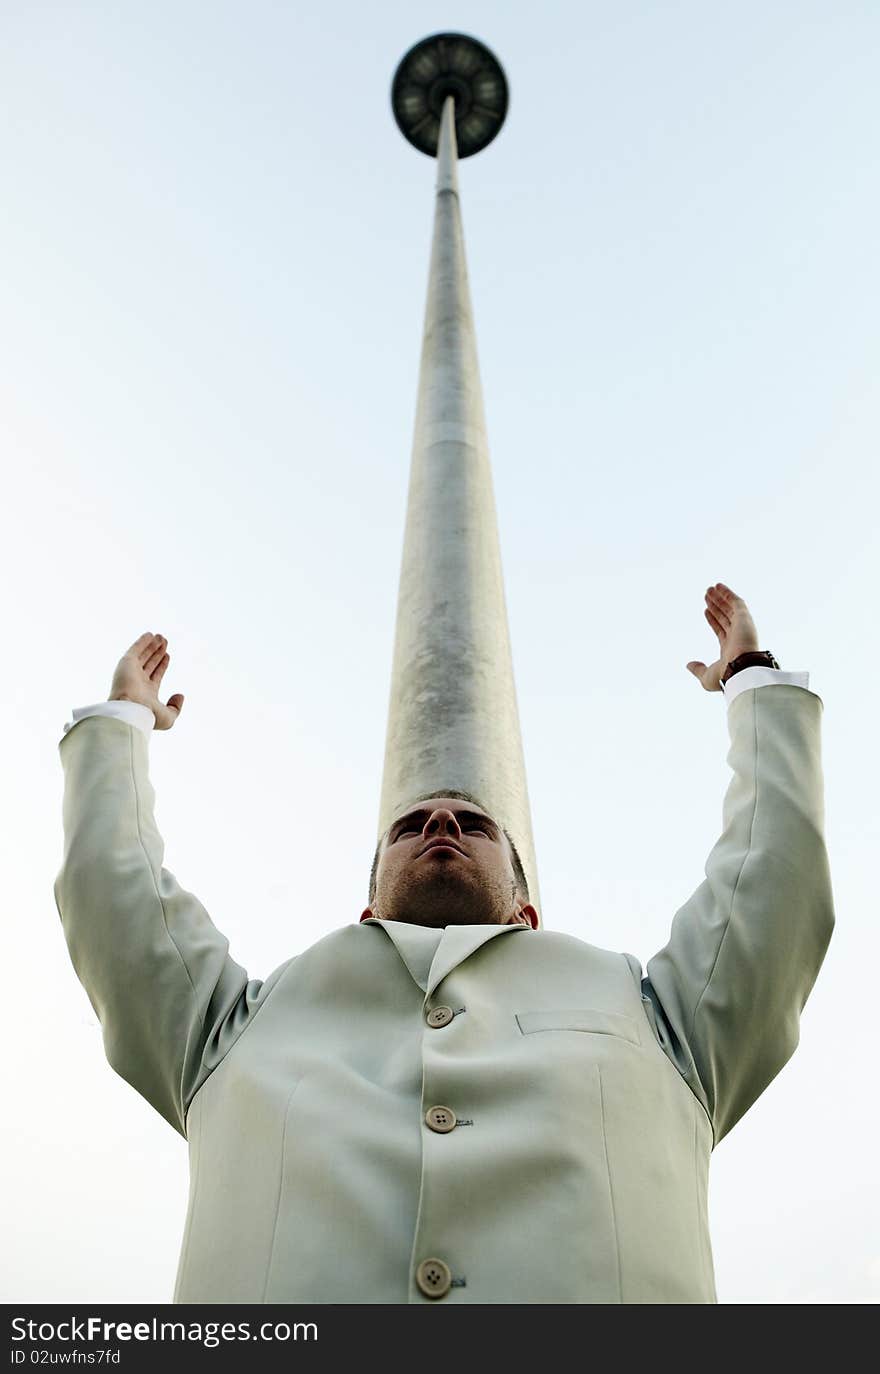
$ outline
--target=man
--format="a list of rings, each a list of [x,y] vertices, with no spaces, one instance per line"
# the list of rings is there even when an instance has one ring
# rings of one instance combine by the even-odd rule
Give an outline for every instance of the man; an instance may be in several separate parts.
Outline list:
[[[177,1303],[695,1303],[716,1301],[707,1218],[709,1154],[789,1059],[797,1043],[799,1016],[824,957],[834,918],[823,822],[819,697],[807,690],[807,673],[784,673],[764,650],[744,600],[721,583],[707,590],[705,614],[720,643],[717,662],[687,664],[704,688],[727,696],[733,777],[725,797],[722,834],[707,860],[706,879],[674,917],[669,943],[642,970],[639,961],[539,927],[513,843],[478,800],[455,792],[408,803],[379,842],[367,910],[276,969],[265,982],[248,978],[198,901],[165,869],[148,774],[148,733],[174,725],[184,698],[157,698],[170,657],[164,636],[144,634],[116,668],[109,701],[77,711],[59,746],[65,775],[65,851],[54,891],[72,961],[101,1022],[108,1061],[190,1142],[191,1192],[174,1299]]]

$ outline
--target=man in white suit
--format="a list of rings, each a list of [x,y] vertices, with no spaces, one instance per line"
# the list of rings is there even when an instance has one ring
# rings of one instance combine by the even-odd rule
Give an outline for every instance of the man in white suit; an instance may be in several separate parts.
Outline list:
[[[189,1141],[191,1189],[174,1299],[177,1303],[715,1303],[707,1215],[709,1154],[788,1060],[797,1043],[799,1017],[825,954],[835,918],[826,849],[820,747],[821,699],[808,690],[807,673],[785,672],[762,650],[746,602],[721,583],[707,590],[705,614],[720,643],[717,662],[687,664],[706,691],[725,691],[734,775],[725,798],[722,833],[706,863],[706,879],[674,917],[669,943],[647,964],[540,927],[512,841],[479,801],[462,792],[411,800],[381,839],[371,879],[370,903],[358,921],[335,930],[262,980],[250,979],[197,899],[165,867],[147,765],[148,735],[176,723],[184,697],[157,697],[170,657],[164,637],[146,633],[122,656],[107,702],[76,710],[63,739],[65,850],[54,891],[72,961],[101,1022],[108,1061]]]

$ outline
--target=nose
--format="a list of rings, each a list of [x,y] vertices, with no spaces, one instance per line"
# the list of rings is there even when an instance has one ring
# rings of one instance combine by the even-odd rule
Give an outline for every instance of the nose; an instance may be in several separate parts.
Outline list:
[[[437,808],[426,821],[423,831],[423,835],[426,842],[441,836],[447,836],[457,842],[461,841],[462,831],[454,814],[449,808]]]

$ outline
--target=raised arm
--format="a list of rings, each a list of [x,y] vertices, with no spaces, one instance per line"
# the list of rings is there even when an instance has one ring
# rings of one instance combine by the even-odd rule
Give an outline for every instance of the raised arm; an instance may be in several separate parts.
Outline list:
[[[78,720],[58,745],[64,772],[64,854],[53,891],[72,962],[102,1026],[105,1050],[110,1065],[184,1136],[186,1111],[195,1092],[235,1042],[284,969],[278,969],[266,983],[248,979],[246,971],[228,956],[228,940],[215,928],[202,904],[163,867],[164,845],[154,818],[155,794],[148,776],[148,733],[121,719],[92,713]],[[117,665],[110,700],[134,700],[153,709],[167,658],[163,637],[144,635],[134,643]]]
[[[824,802],[820,739],[822,700],[806,688],[781,681],[739,691],[727,709],[731,745],[727,760],[734,774],[724,798],[721,835],[705,864],[706,879],[674,917],[669,942],[648,964],[642,990],[650,1004],[661,1044],[707,1109],[717,1143],[733,1126],[789,1059],[798,1043],[800,1014],[822,964],[834,923],[833,898],[824,833]],[[736,607],[729,604],[724,622],[715,615],[719,603],[707,595],[716,633],[724,632],[721,661],[705,671],[715,691],[725,664],[753,645],[735,643]]]

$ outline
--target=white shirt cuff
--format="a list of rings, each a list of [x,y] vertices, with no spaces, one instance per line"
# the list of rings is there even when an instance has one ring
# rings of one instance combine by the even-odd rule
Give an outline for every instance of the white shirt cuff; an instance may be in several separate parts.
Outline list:
[[[73,710],[71,720],[63,726],[62,739],[80,720],[93,715],[103,715],[119,719],[139,729],[149,737],[155,726],[155,717],[151,708],[139,703],[122,700],[112,700],[98,703]]]
[[[789,671],[756,665],[739,670],[727,683],[722,685],[722,690],[729,706],[735,697],[744,691],[768,685],[793,685],[809,689],[809,671]]]

